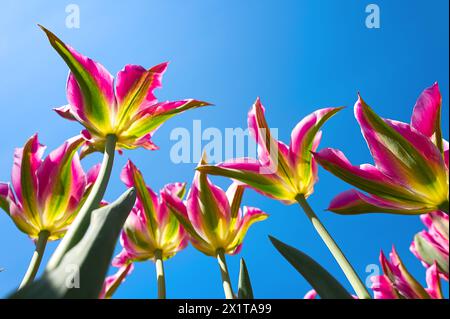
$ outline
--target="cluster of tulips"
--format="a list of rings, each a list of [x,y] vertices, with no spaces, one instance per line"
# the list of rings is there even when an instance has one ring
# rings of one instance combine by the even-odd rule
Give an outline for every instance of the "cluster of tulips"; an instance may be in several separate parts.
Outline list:
[[[354,291],[350,293],[322,267],[304,253],[271,237],[272,244],[314,287],[304,298],[377,298],[443,298],[441,280],[448,281],[449,239],[449,173],[448,142],[441,137],[441,97],[437,83],[426,89],[420,96],[414,108],[410,124],[381,118],[359,96],[353,110],[375,163],[354,166],[340,150],[328,148],[318,151],[323,125],[343,108],[326,108],[318,110],[302,119],[293,130],[289,146],[275,139],[270,133],[262,103],[258,98],[248,113],[249,131],[258,144],[258,158],[232,159],[216,165],[209,165],[205,154],[201,159],[189,190],[185,182],[165,185],[158,195],[146,183],[140,170],[129,160],[123,169],[120,178],[129,190],[114,203],[108,204],[103,199],[112,170],[115,152],[140,148],[157,150],[151,137],[163,123],[178,113],[210,104],[196,99],[159,102],[153,92],[161,83],[167,64],[163,63],[149,69],[135,65],[126,65],[114,78],[102,65],[79,53],[42,27],[53,47],[70,69],[67,85],[68,105],[54,110],[63,118],[80,123],[84,128],[81,135],[71,138],[44,157],[45,148],[34,134],[14,155],[11,183],[0,183],[0,206],[11,218],[18,228],[35,242],[36,248],[29,267],[18,290],[10,298],[110,298],[133,268],[133,263],[150,260],[155,262],[159,298],[166,298],[164,261],[173,257],[190,243],[203,254],[217,259],[226,298],[253,298],[249,272],[242,261],[238,292],[234,293],[225,256],[238,254],[251,224],[267,219],[268,215],[258,208],[241,206],[244,190],[251,189],[288,205],[298,203],[346,276]],[[356,188],[337,195],[327,209],[342,215],[362,214],[374,212],[420,216],[427,229],[415,236],[411,250],[425,266],[427,288],[423,286],[408,272],[394,248],[387,259],[381,252],[382,275],[373,277],[372,295],[343,253],[307,202],[318,179],[318,165]],[[47,242],[62,239],[49,260],[41,277],[35,280]],[[103,162],[84,172],[80,159],[94,152],[103,152]],[[76,265],[81,284],[75,289],[67,281],[67,265]],[[207,175],[217,175],[231,179],[231,185],[226,192],[211,182]],[[120,235],[122,250],[113,260],[114,247]],[[105,279],[110,262],[118,271]]]

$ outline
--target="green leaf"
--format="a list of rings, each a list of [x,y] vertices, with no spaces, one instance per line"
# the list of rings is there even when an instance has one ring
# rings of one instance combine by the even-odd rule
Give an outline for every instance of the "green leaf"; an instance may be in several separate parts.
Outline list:
[[[77,299],[98,298],[102,288],[114,251],[116,243],[123,225],[136,200],[135,189],[129,189],[116,201],[110,205],[93,211],[89,227],[81,241],[64,255],[60,264],[55,268],[50,271],[46,270],[41,278],[30,285],[13,294],[10,298],[19,299],[59,299],[63,298],[72,299]]]
[[[238,291],[238,299],[254,299],[253,291],[248,271],[244,260],[242,257],[240,264],[239,284]]]
[[[287,245],[273,237],[269,235],[269,238],[274,246],[281,254],[311,285],[322,299],[352,299],[352,297],[338,281],[326,270],[319,264],[307,255],[291,246]]]

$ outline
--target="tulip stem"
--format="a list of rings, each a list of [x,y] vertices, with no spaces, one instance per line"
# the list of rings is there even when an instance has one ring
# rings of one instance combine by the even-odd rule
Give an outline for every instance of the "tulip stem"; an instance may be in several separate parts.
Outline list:
[[[217,252],[216,252],[222,279],[223,287],[226,299],[234,299],[234,295],[232,287],[228,269],[225,256],[224,249],[218,249]]]
[[[158,249],[158,250],[155,251],[155,258],[156,270],[158,289],[158,299],[166,299],[166,292],[165,277],[163,261],[162,256],[162,251]]]
[[[115,149],[117,141],[117,137],[114,135],[107,135],[105,143],[105,149],[101,166],[98,176],[85,202],[61,242],[56,249],[49,262],[46,269],[51,270],[58,266],[66,252],[72,248],[81,240],[89,226],[92,211],[98,208],[101,201],[104,195],[110,178],[114,160]]]
[[[35,278],[42,260],[42,259],[50,233],[45,230],[40,232],[36,241],[35,245],[35,250],[34,252],[28,268],[20,285],[19,288],[20,289],[30,284]]]
[[[318,233],[324,242],[346,276],[355,291],[357,295],[360,299],[371,299],[370,294],[350,263],[334,240],[319,219],[305,199],[304,195],[299,195],[295,198],[304,211]]]

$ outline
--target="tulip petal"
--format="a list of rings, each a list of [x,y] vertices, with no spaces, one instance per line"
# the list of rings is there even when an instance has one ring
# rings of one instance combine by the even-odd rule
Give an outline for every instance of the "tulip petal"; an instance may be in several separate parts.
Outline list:
[[[318,143],[314,143],[321,127],[325,124],[325,122],[342,109],[342,107],[338,108],[326,108],[315,111],[301,120],[292,131],[291,136],[290,148],[289,146],[291,160],[296,168],[298,176],[303,179],[311,175],[311,166],[312,156],[311,151],[315,151]]]
[[[400,299],[399,295],[398,294],[391,283],[389,279],[386,275],[381,275],[383,276],[375,276],[371,277],[372,284],[371,288],[374,292],[374,299]]]
[[[255,139],[258,144],[258,153],[260,162],[282,177],[290,183],[290,187],[291,189],[294,185],[290,178],[291,164],[289,157],[289,149],[286,145],[272,137],[270,129],[265,118],[265,109],[258,97],[248,114],[248,125],[250,133]]]
[[[207,165],[197,167],[197,170],[212,175],[224,176],[248,185],[256,190],[261,192],[273,198],[283,198],[287,199],[291,197],[287,190],[289,189],[285,182],[272,172],[270,168],[262,166],[259,161],[248,158],[240,158],[220,163],[215,166]]]
[[[137,193],[137,197],[142,204],[143,208],[151,229],[150,230],[154,238],[156,238],[157,225],[156,216],[156,212],[158,208],[158,199],[156,194],[146,185],[141,173],[134,164],[129,160],[124,167],[121,174],[121,180],[129,187],[134,187]]]
[[[111,106],[115,106],[115,100],[113,82],[113,77],[102,65],[80,54],[65,44],[50,31],[40,26],[47,36],[52,46],[66,63],[71,71],[68,81],[67,88],[68,99],[74,113],[85,122],[83,124],[89,123],[93,124],[88,128],[100,132],[105,132],[105,130],[111,129]]]
[[[184,112],[184,111],[210,105],[209,103],[191,99],[171,102],[164,102],[158,103],[146,109],[139,113],[137,113],[130,126],[122,133],[125,138],[137,138],[149,133],[153,132],[161,126],[166,121],[175,115]]]
[[[436,83],[423,91],[415,104],[411,120],[411,126],[416,129],[424,135],[430,138],[436,134],[436,140],[442,140],[441,125],[440,125],[442,97],[440,93],[439,87],[437,83]]]
[[[85,174],[78,159],[77,150],[84,142],[83,138],[80,136],[69,140],[48,155],[44,160],[37,172],[38,181],[39,185],[38,200],[41,210],[46,212],[45,221],[49,225],[53,224],[54,219],[68,212],[73,212],[73,209],[67,209],[72,200],[71,206],[76,207],[82,196],[85,188]]]
[[[16,149],[14,156],[14,163],[12,173],[12,184],[19,203],[21,203],[23,211],[27,214],[29,219],[35,221],[35,225],[40,225],[40,221],[38,219],[37,195],[38,183],[36,172],[42,161],[42,157],[46,146],[39,144],[38,136],[34,134],[27,142],[24,147],[20,149]]]
[[[249,228],[253,224],[257,222],[262,221],[268,218],[268,215],[261,210],[257,208],[244,206],[243,214],[240,219],[237,225],[237,232],[235,233],[233,242],[228,246],[233,247],[237,247],[241,246]]]
[[[441,299],[445,298],[443,296],[441,284],[439,275],[439,271],[437,266],[438,265],[434,264],[428,268],[426,272],[426,278],[427,286],[429,286],[425,289],[432,299]]]
[[[417,195],[405,187],[396,184],[392,179],[385,175],[372,165],[366,164],[359,166],[353,166],[341,151],[334,149],[327,148],[317,153],[314,153],[314,157],[321,166],[346,182],[371,194],[393,201],[403,200],[412,204],[420,204],[417,201]]]
[[[167,63],[163,63],[148,70],[139,65],[127,65],[117,74],[116,93],[118,105],[118,115],[117,115],[119,127],[129,122],[131,118],[134,114],[147,108],[157,102],[156,98],[153,94],[154,89],[162,87],[161,79],[167,67]]]
[[[377,167],[384,173],[400,181],[405,185],[409,185],[413,181],[425,185],[433,185],[436,180],[435,172],[429,169],[428,161],[426,157],[412,145],[410,140],[406,138],[381,118],[359,97],[355,105],[355,115],[361,127],[361,130],[368,144]],[[416,133],[410,130],[411,134],[415,135],[415,137],[419,137],[419,133]]]
[[[346,215],[383,212],[384,213],[401,214],[405,214],[409,215],[414,214],[421,214],[429,211],[429,207],[413,206],[407,206],[403,203],[393,202],[374,196],[368,196],[355,190],[350,190],[340,194],[333,199],[329,205],[328,210],[340,214]]]
[[[383,271],[395,289],[406,298],[411,299],[429,299],[429,295],[421,285],[417,281],[408,271],[401,260],[396,251],[394,247],[390,255],[390,262],[384,255],[382,251],[380,257],[380,262],[382,266]]]

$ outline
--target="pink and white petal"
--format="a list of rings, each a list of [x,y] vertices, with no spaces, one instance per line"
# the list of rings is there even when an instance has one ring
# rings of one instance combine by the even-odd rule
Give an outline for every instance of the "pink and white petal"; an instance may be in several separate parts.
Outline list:
[[[284,200],[285,199],[290,199],[291,195],[288,191],[291,187],[285,184],[285,182],[275,174],[274,170],[266,166],[262,166],[259,161],[249,158],[240,158],[220,163],[214,166],[208,165],[199,166],[196,170],[212,175],[216,175],[228,177],[236,181],[247,185],[264,194],[273,198]]]
[[[442,290],[439,271],[437,266],[435,262],[433,265],[428,268],[426,272],[426,276],[427,288],[425,289],[432,299],[443,299],[444,297],[442,291]]]
[[[377,167],[385,174],[398,181],[406,187],[413,182],[417,184],[433,184],[436,179],[436,170],[431,167],[428,160],[424,155],[424,150],[415,148],[410,139],[404,136],[388,122],[379,117],[359,96],[354,108],[355,116],[359,123],[363,134],[366,140]],[[423,135],[414,130],[407,130],[403,127],[402,129],[407,136],[413,135],[419,139],[426,139]]]
[[[440,117],[442,98],[439,87],[437,82],[430,87],[424,90],[419,97],[414,107],[410,125],[427,137],[431,138],[436,131],[437,125],[440,121]]]
[[[292,162],[297,166],[301,160],[310,162],[309,161],[311,157],[311,151],[315,151],[321,138],[317,139],[320,129],[325,122],[343,108],[325,108],[315,111],[304,118],[296,125],[291,134],[291,139],[289,148],[290,150],[290,155]]]
[[[36,212],[37,206],[38,179],[36,172],[41,164],[42,162],[42,157],[46,147],[39,143],[37,133],[27,141],[27,142],[23,148],[16,149],[14,153],[14,159],[12,173],[12,182],[13,188],[18,200],[24,208],[26,210]]]
[[[388,277],[385,275],[381,275],[383,276],[375,276],[371,277],[372,284],[371,288],[374,292],[374,299],[400,299],[397,292],[396,291]]]
[[[430,208],[422,206],[412,205],[405,205],[405,203],[401,203],[390,201],[374,196],[368,196],[356,190],[350,190],[340,194],[333,199],[329,205],[328,210],[339,214],[348,215],[354,214],[377,213],[408,214],[406,215],[419,214],[429,211]]]

